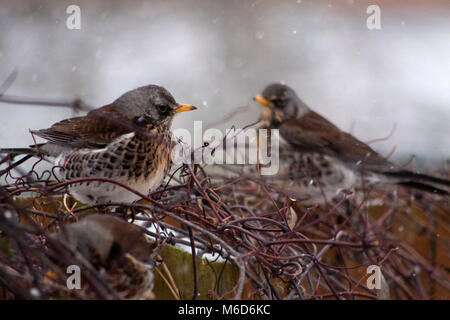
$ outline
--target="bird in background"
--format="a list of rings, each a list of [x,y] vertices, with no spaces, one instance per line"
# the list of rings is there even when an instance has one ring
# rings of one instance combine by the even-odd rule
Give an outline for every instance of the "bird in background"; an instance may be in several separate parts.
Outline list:
[[[11,155],[24,154],[41,156],[54,162],[60,169],[63,176],[66,181],[82,178],[107,178],[121,183],[145,195],[159,187],[168,173],[172,163],[171,157],[173,147],[172,134],[170,128],[175,114],[196,109],[194,106],[177,103],[173,97],[165,88],[155,85],[147,85],[127,92],[110,104],[91,111],[85,116],[70,118],[53,124],[50,128],[32,131],[34,135],[44,138],[47,142],[26,148],[0,149],[0,153],[7,153]],[[128,203],[138,200],[140,196],[116,184],[104,181],[91,181],[68,184],[68,192],[78,200],[86,204],[92,204],[114,202],[124,202]]]
[[[271,180],[283,181],[283,187],[289,190],[292,196],[301,197],[308,203],[322,203],[326,199],[334,198],[339,190],[348,189],[353,186],[372,185],[386,183],[397,184],[437,194],[449,195],[450,181],[445,179],[429,175],[412,172],[387,160],[367,145],[350,134],[341,130],[332,123],[311,109],[299,98],[294,90],[283,84],[275,83],[267,86],[260,95],[255,95],[254,100],[261,105],[261,122],[265,128],[274,129],[279,129],[280,138],[280,171]]]

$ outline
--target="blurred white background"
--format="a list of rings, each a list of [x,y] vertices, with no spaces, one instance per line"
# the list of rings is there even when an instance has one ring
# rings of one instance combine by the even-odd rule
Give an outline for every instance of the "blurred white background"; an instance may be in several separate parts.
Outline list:
[[[393,160],[402,161],[415,154],[422,163],[441,164],[450,157],[450,1],[375,1],[381,8],[381,30],[368,30],[366,8],[372,1],[309,1],[305,0],[275,1],[215,1],[209,0],[159,1],[47,1],[0,1],[0,83],[16,68],[19,75],[6,94],[45,99],[71,99],[78,97],[91,106],[98,107],[111,102],[126,91],[148,84],[158,84],[167,88],[179,102],[194,104],[201,110],[177,117],[174,126],[192,129],[193,120],[205,120],[205,124],[219,120],[237,107],[250,105],[249,111],[238,115],[220,128],[245,125],[258,118],[260,108],[251,101],[251,97],[273,81],[282,81],[294,88],[306,103],[343,129],[350,131],[363,141],[386,137],[396,124],[395,133],[386,141],[374,143],[372,147],[386,155],[396,145]],[[44,128],[59,120],[76,115],[67,108],[16,105],[0,103],[0,147],[21,147],[33,143],[28,129]],[[81,30],[67,30],[66,25],[66,7],[75,3],[81,7]]]

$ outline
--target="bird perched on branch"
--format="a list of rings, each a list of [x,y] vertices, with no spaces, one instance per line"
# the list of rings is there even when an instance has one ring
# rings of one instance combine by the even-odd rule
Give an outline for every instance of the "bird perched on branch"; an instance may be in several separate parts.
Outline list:
[[[174,114],[197,109],[191,105],[179,104],[165,88],[154,85],[147,85],[125,93],[111,104],[91,111],[85,116],[67,119],[56,123],[47,129],[32,131],[34,135],[47,139],[46,143],[19,149],[0,149],[0,153],[21,154],[30,154],[54,160],[55,165],[60,167],[66,181],[84,178],[104,178],[114,180],[117,184],[106,181],[96,181],[92,179],[67,185],[69,193],[82,202],[88,204],[115,202],[133,202],[141,197],[120,185],[120,183],[143,194],[147,194],[159,187],[171,167],[171,155],[173,147],[172,135],[170,129]]]
[[[441,194],[449,195],[450,180],[417,173],[405,169],[387,160],[367,145],[348,133],[341,130],[322,116],[310,109],[297,95],[294,90],[285,85],[276,83],[266,87],[261,94],[254,97],[255,101],[261,104],[262,110],[261,120],[265,128],[278,129],[281,139],[285,144],[280,146],[280,169],[279,174],[271,179],[286,181],[285,186],[297,195],[309,197],[312,203],[323,202],[324,195],[327,199],[334,197],[339,189],[347,189],[353,186],[370,185],[381,183],[389,183],[398,184],[425,191]]]

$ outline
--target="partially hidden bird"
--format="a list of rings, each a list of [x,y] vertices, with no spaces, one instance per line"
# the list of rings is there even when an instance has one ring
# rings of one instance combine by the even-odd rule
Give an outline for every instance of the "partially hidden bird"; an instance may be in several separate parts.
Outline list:
[[[286,85],[278,83],[274,83],[267,86],[261,93],[252,98],[261,105],[261,117],[260,122],[264,128],[279,130],[280,141],[280,169],[277,175],[270,177],[272,181],[278,181],[275,185],[281,185],[288,190],[292,195],[304,199],[306,203],[322,203],[336,196],[339,190],[385,183],[397,184],[437,194],[449,196],[450,181],[444,178],[413,172],[391,162],[376,152],[369,146],[352,135],[340,129],[321,115],[312,110],[301,100],[293,89]]]
[[[157,244],[147,238],[142,228],[117,217],[100,214],[93,214],[74,223],[63,226],[51,236],[54,240],[62,242],[73,250],[79,253],[99,271],[99,276],[103,277],[117,292],[121,298],[130,299],[150,299],[154,298],[153,292],[154,280],[153,267],[155,263],[151,256]],[[76,264],[77,261],[64,260],[54,251],[49,252],[54,254],[51,257],[66,270],[68,262]],[[81,281],[81,292],[95,292],[87,281]],[[49,242],[50,247],[55,242]]]
[[[102,180],[88,179],[68,184],[68,192],[78,200],[86,204],[94,204],[116,202],[130,203],[140,198],[138,194],[123,187],[123,185],[145,195],[159,187],[170,170],[172,162],[171,156],[174,144],[170,128],[175,114],[196,109],[193,105],[179,104],[165,88],[155,85],[147,85],[127,92],[110,104],[88,112],[85,116],[70,118],[53,124],[50,128],[32,131],[32,134],[45,139],[45,143],[33,145],[28,148],[10,148],[0,149],[0,153],[8,153],[12,156],[23,154],[39,156],[54,162],[66,181],[85,178],[106,178],[119,183]]]

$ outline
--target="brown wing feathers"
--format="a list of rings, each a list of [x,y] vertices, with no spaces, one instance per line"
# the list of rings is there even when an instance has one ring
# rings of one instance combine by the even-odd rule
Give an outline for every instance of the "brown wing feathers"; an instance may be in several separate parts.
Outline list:
[[[360,141],[351,135],[339,129],[330,122],[318,114],[313,111],[310,111],[302,117],[289,120],[284,123],[280,128],[281,135],[289,142],[303,151],[323,153],[336,157],[345,162],[354,165],[359,161],[364,161],[366,165],[375,166],[391,167],[390,163],[378,154],[366,144]]]
[[[35,131],[33,133],[55,144],[68,144],[75,147],[103,147],[119,136],[133,131],[131,127],[130,120],[121,115],[111,104],[90,112],[85,116],[72,118],[61,121],[49,128]]]

